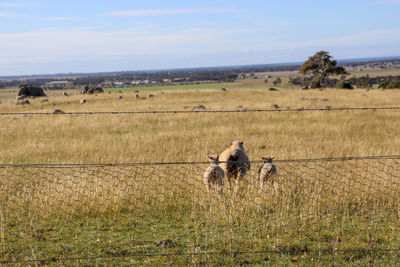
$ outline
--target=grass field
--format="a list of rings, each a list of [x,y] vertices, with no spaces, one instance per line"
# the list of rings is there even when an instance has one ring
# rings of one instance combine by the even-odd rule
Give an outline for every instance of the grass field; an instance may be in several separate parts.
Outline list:
[[[399,160],[338,163],[277,163],[282,179],[282,194],[274,197],[271,193],[257,191],[255,181],[258,162],[253,165],[241,192],[236,196],[227,188],[222,198],[215,194],[207,196],[201,178],[207,164],[181,166],[167,165],[66,168],[0,168],[1,238],[2,246],[0,260],[24,260],[73,257],[121,257],[135,253],[177,253],[219,251],[291,250],[296,252],[271,254],[206,255],[166,257],[162,256],[87,260],[42,262],[50,264],[150,264],[239,264],[247,261],[254,264],[316,266],[334,262],[338,265],[356,266],[370,264],[393,266],[399,262],[398,254],[358,252],[328,253],[306,252],[321,249],[397,248],[400,244],[397,201],[400,190],[398,186]],[[97,163],[206,161],[208,154],[221,152],[234,140],[242,140],[251,160],[259,160],[261,156],[272,155],[280,159],[399,154],[400,111],[322,111],[300,112],[156,114],[60,115],[0,115],[0,163]],[[1,101],[0,112],[51,112],[57,108],[66,112],[101,111],[191,110],[200,103],[208,110],[264,109],[276,104],[283,108],[360,107],[380,107],[397,106],[400,101],[400,90],[291,90],[267,91],[268,85],[246,85],[246,79],[241,85],[231,84],[208,89],[155,91],[153,99],[141,92],[138,100],[132,92],[77,96],[50,95],[44,103],[41,98],[32,99],[30,106],[16,106],[13,100],[5,98]],[[80,98],[87,98],[87,104],[79,105]],[[156,242],[171,239],[165,244]],[[225,93],[219,87],[227,87]]]
[[[105,92],[120,92],[118,91],[127,92],[132,92],[136,91],[145,92],[170,91],[177,90],[198,90],[217,89],[234,86],[237,84],[232,82],[230,83],[226,83],[220,82],[222,83],[205,83],[201,84],[171,85],[162,85],[140,86],[131,87],[111,88],[107,88],[106,87]]]

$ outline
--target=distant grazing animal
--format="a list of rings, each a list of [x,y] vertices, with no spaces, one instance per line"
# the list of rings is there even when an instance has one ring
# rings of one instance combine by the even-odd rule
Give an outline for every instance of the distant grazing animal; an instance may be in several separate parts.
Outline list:
[[[149,94],[148,97],[149,98],[151,98],[155,96],[153,94]]]
[[[86,99],[81,99],[80,103],[81,105],[86,103]]]
[[[244,179],[243,178],[250,169],[250,162],[248,156],[244,150],[242,141],[235,141],[231,143],[231,147],[223,151],[219,156],[219,161],[221,162],[220,167],[224,170],[225,178],[228,182],[231,190],[232,188],[232,180],[235,180],[236,185],[238,185],[240,180]]]
[[[217,189],[219,193],[222,193],[224,182],[224,173],[223,169],[219,166],[218,167],[219,162],[219,158],[218,155],[210,155],[212,156],[208,156],[210,163],[203,176],[204,182],[206,186],[207,190],[207,192],[210,192],[212,185],[217,185]]]
[[[279,186],[278,175],[276,167],[272,162],[272,161],[274,157],[261,157],[264,162],[260,167],[258,170],[259,176],[260,189],[264,188],[265,183],[270,183],[274,188],[277,193]]]
[[[123,99],[123,96],[118,96],[119,101],[120,100]]]
[[[139,94],[137,92],[135,95],[136,100],[137,99],[139,98]]]
[[[68,96],[68,94],[65,90],[63,93],[64,96]]]

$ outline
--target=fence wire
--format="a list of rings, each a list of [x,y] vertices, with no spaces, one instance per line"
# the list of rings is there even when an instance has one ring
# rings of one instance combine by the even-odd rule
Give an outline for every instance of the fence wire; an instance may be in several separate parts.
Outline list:
[[[259,180],[258,169],[262,163],[258,161],[251,162],[251,169],[237,185],[225,182],[221,193],[214,185],[208,193],[202,177],[209,164],[200,162],[180,163],[68,164],[0,165],[0,263],[20,263],[37,262],[45,264],[72,261],[82,264],[157,264],[161,263],[198,264],[214,263],[219,264],[263,263],[267,261],[284,264],[296,260],[307,259],[337,261],[339,256],[344,261],[365,260],[369,262],[390,258],[396,262],[400,253],[400,156],[376,156],[372,157],[286,160],[275,161],[278,174],[262,185]]]
[[[0,116],[3,115],[21,115],[25,116],[32,115],[58,115],[56,116],[65,115],[104,115],[141,114],[171,114],[194,113],[231,113],[264,112],[296,112],[319,111],[368,111],[391,110],[400,110],[400,107],[395,106],[391,107],[337,107],[325,106],[327,107],[315,108],[285,108],[263,109],[249,109],[245,108],[232,110],[164,110],[142,111],[106,111],[102,112],[98,111],[78,112],[14,112],[0,112]]]

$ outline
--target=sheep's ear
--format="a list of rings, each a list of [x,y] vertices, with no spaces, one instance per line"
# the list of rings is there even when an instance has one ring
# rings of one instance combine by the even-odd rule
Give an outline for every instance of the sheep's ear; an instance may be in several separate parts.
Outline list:
[[[216,155],[216,159],[219,159],[219,155]]]
[[[215,161],[218,157],[219,156],[213,155],[209,155],[208,157],[210,160]]]
[[[243,145],[243,143],[244,142],[240,141],[240,144]]]
[[[261,157],[262,160],[266,160],[268,158],[264,157]]]
[[[275,157],[276,156],[272,156],[271,159],[274,159]]]

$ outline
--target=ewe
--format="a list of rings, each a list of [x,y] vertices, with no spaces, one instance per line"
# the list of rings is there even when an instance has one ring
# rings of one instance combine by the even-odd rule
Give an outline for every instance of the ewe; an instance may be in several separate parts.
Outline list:
[[[218,166],[219,162],[219,158],[218,155],[210,155],[212,156],[208,156],[210,163],[203,176],[204,182],[207,188],[207,192],[210,192],[211,188],[212,183],[213,184],[217,185],[217,189],[219,193],[222,193],[222,191],[224,183],[224,172],[220,166]]]
[[[246,174],[250,168],[250,162],[247,155],[244,150],[243,146],[243,142],[239,141],[235,141],[231,143],[231,147],[222,152],[219,156],[219,160],[221,161],[221,167],[224,171],[225,177],[229,183],[230,189],[232,189],[232,179],[234,179],[237,186],[238,186],[239,182]]]
[[[272,161],[274,157],[261,157],[264,162],[261,166],[258,171],[259,175],[260,188],[261,190],[264,188],[264,184],[268,182],[272,184],[276,192],[278,192],[279,183],[278,182],[278,175],[276,167],[272,162]]]

